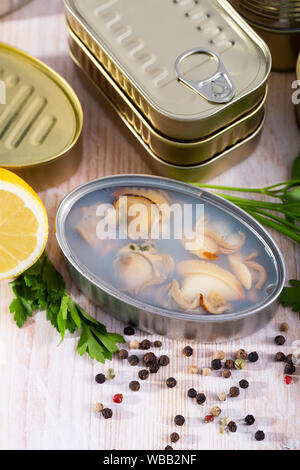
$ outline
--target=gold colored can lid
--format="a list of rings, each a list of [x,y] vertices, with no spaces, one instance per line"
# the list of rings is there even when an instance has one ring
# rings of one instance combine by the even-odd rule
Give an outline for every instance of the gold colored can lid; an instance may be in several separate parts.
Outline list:
[[[158,132],[167,137],[184,141],[200,139],[213,134],[219,129],[225,127],[250,111],[260,102],[265,92],[266,81],[270,71],[271,59],[267,46],[225,0],[125,0],[65,0],[68,21],[72,29],[95,56]]]
[[[13,47],[0,43],[0,166],[14,170],[28,168],[55,161],[64,156],[72,149],[78,140],[81,133],[83,122],[83,115],[80,103],[74,91],[61,76],[40,61]]]

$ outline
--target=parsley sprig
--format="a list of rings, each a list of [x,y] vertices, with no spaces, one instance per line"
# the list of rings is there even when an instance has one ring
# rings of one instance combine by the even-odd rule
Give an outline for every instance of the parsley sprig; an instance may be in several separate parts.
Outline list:
[[[46,310],[46,317],[61,335],[62,342],[67,331],[74,333],[77,329],[81,329],[81,335],[77,347],[77,351],[81,356],[88,353],[91,358],[103,363],[106,359],[111,360],[114,353],[118,352],[117,343],[124,343],[125,341],[121,335],[108,333],[105,326],[92,317],[69,296],[66,290],[66,284],[62,275],[58,272],[45,253],[44,253],[36,263],[10,284],[15,297],[10,306],[10,311],[14,316],[14,320],[20,329],[25,324],[26,320],[39,310]]]
[[[282,306],[287,307],[291,307],[294,312],[300,312],[300,281],[298,280],[290,280],[289,282],[291,287],[284,287],[281,294],[279,298],[279,302]]]

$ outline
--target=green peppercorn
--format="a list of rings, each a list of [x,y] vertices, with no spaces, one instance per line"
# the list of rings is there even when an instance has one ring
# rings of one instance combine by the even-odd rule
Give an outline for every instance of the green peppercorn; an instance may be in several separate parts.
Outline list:
[[[234,363],[236,369],[240,370],[244,369],[245,365],[245,360],[243,359],[236,359]]]

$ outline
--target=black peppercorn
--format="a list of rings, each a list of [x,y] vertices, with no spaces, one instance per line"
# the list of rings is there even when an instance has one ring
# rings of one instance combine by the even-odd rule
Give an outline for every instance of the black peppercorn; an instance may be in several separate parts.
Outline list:
[[[166,451],[171,450],[172,450],[174,449],[170,446],[168,444],[165,448]]]
[[[160,366],[157,360],[155,362],[151,363],[150,367],[149,368],[150,373],[154,374],[155,372],[155,374],[159,371],[160,367]]]
[[[187,357],[188,357],[192,356],[193,352],[193,348],[189,346],[186,346],[183,350],[183,354]]]
[[[232,432],[236,432],[237,428],[237,426],[235,422],[234,421],[230,421],[227,426],[229,431]]]
[[[113,412],[112,410],[108,408],[104,408],[101,413],[102,413],[102,414],[105,419],[109,419],[113,416]]]
[[[277,345],[282,345],[284,344],[286,340],[285,339],[282,335],[279,335],[275,337],[275,340],[274,340]]]
[[[243,379],[239,381],[239,384],[240,388],[245,389],[249,387],[249,382],[247,380]]]
[[[251,425],[253,425],[255,421],[255,419],[253,415],[247,415],[245,418],[245,423],[250,426]]]
[[[292,354],[288,354],[286,357],[286,362],[290,364],[294,364],[294,355]]]
[[[238,397],[240,393],[239,388],[234,386],[230,388],[229,393],[230,397]]]
[[[160,356],[159,361],[159,365],[162,366],[166,366],[168,365],[170,361],[169,362],[169,357],[165,355],[161,355],[163,356]]]
[[[149,350],[151,346],[151,342],[147,339],[144,339],[139,345],[139,349],[142,350]]]
[[[216,359],[212,360],[211,364],[211,368],[215,370],[217,370],[221,369],[222,365],[221,360],[219,359]]]
[[[168,388],[174,388],[177,384],[177,382],[175,378],[173,377],[171,377],[166,380],[166,384]]]
[[[128,326],[124,328],[124,335],[131,336],[135,334],[135,331],[133,327],[132,326]]]
[[[99,384],[103,384],[105,381],[106,380],[105,375],[100,373],[99,375],[98,373],[95,377],[95,381]]]
[[[257,441],[261,441],[265,439],[265,435],[263,431],[262,430],[258,430],[255,434],[255,438]]]
[[[197,395],[197,391],[195,389],[191,388],[192,389],[189,389],[187,393],[188,397],[193,398],[195,398]]]
[[[294,373],[296,370],[295,366],[292,364],[289,363],[285,365],[284,372],[285,374],[290,375],[294,374]]]
[[[225,368],[228,369],[233,369],[234,367],[234,361],[230,359],[229,359],[225,361]]]
[[[140,390],[140,385],[138,381],[131,381],[129,384],[130,391],[131,390],[135,392]]]
[[[145,369],[141,370],[140,370],[138,374],[139,378],[142,380],[146,380],[149,376],[149,371]]]
[[[172,443],[176,443],[180,438],[181,437],[177,434],[179,433],[174,432],[170,435],[170,439]]]
[[[196,397],[196,400],[199,405],[200,405],[204,404],[206,400],[206,396],[202,393],[198,393]]]
[[[287,358],[286,358],[285,354],[281,352],[277,352],[275,356],[275,360],[279,362],[285,362]]]
[[[148,367],[153,363],[154,363],[158,360],[153,352],[149,352],[145,354],[144,353],[143,360],[144,364]]]
[[[248,359],[249,361],[254,363],[258,361],[259,357],[257,353],[258,352],[252,352],[248,354]]]
[[[136,355],[132,355],[128,357],[128,361],[131,366],[135,366],[139,363],[139,359]]]
[[[162,342],[157,340],[157,341],[154,342],[154,347],[159,348],[163,347],[162,346]]]
[[[119,359],[123,360],[128,358],[128,351],[124,349],[121,349],[118,353],[118,355]]]
[[[182,426],[185,422],[185,418],[181,415],[176,415],[174,419],[175,424],[179,426]]]

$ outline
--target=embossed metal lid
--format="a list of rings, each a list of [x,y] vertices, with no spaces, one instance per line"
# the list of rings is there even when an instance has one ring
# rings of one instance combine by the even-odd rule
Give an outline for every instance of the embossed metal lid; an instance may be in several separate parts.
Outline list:
[[[21,51],[10,46],[0,43],[0,166],[16,170],[54,161],[65,155],[73,148],[81,133],[83,120],[81,105],[75,93],[65,80],[44,64]]]
[[[127,0],[65,0],[67,11],[67,18],[71,27],[114,78],[118,86],[122,87],[155,128],[161,133],[169,137],[182,140],[198,139],[215,133],[219,129],[226,126],[251,110],[261,101],[270,69],[271,60],[268,48],[225,0],[204,0],[200,2],[193,0]]]

